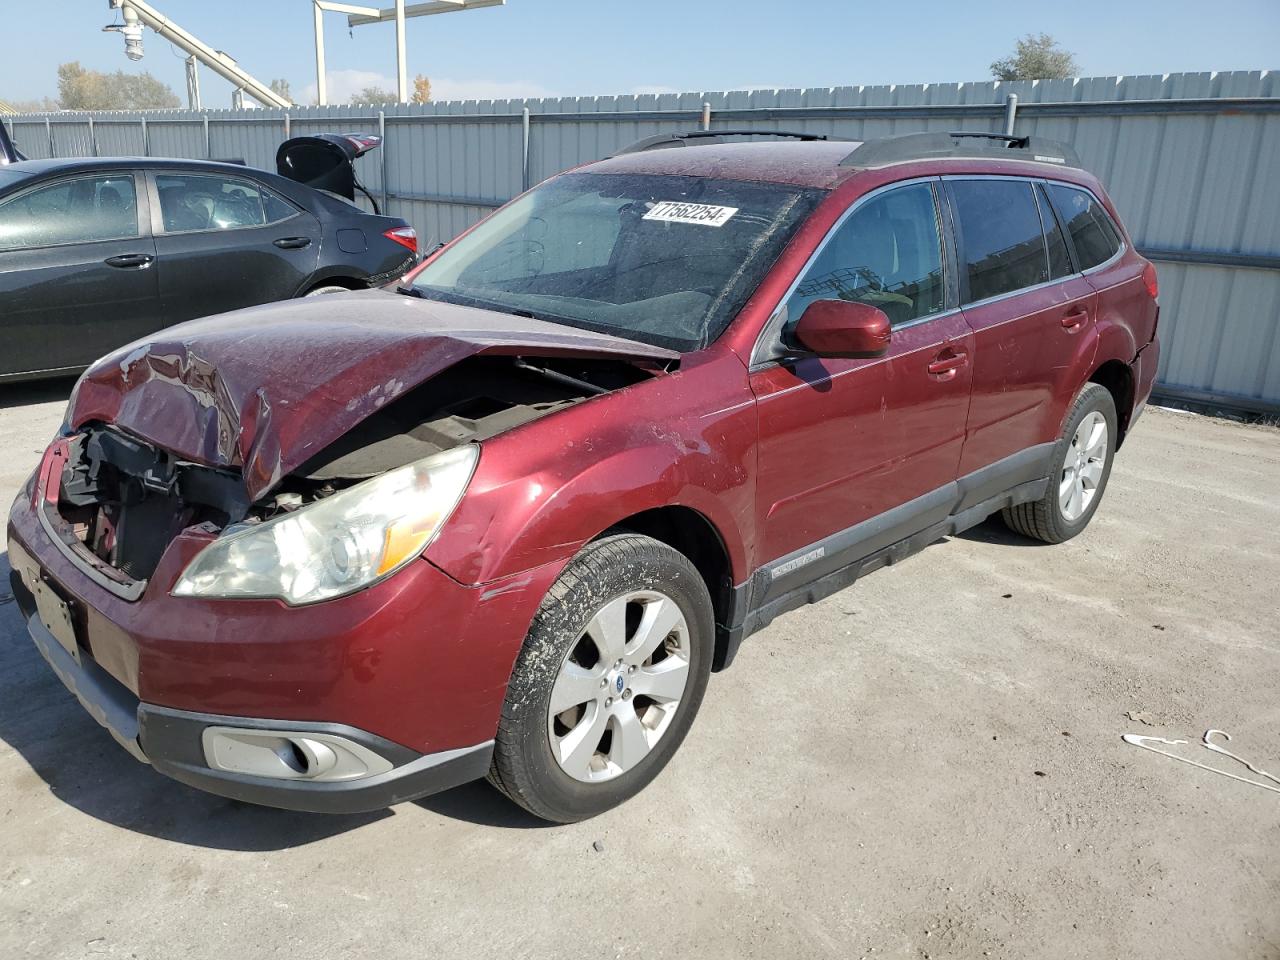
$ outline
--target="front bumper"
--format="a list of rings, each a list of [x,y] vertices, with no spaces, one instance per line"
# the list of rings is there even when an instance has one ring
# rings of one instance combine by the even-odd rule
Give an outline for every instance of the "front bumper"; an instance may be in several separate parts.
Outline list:
[[[339,724],[306,723],[193,713],[143,703],[87,656],[76,662],[33,611],[26,622],[34,644],[64,685],[73,693],[87,712],[136,758],[169,777],[208,792],[247,802],[292,810],[327,813],[354,813],[376,810],[434,793],[483,777],[490,766],[494,741],[425,755],[353,727]],[[390,763],[391,769],[370,777],[336,781],[271,778],[212,768],[203,745],[206,730],[225,729],[292,731],[300,737],[319,734],[356,744]],[[21,587],[15,582],[15,596]]]
[[[293,809],[333,811],[376,809],[485,775],[511,670],[536,609],[564,563],[554,563],[484,585],[462,585],[423,558],[366,590],[324,603],[292,608],[274,600],[236,600],[172,597],[172,583],[207,539],[186,531],[173,541],[136,600],[113,594],[56,545],[38,518],[34,487],[29,483],[10,512],[8,534],[12,590],[34,641],[64,683],[127,750],[168,776],[224,796]],[[355,780],[281,780],[216,770],[206,759],[202,736],[212,726],[242,730],[295,731],[348,740],[386,760]],[[48,619],[50,607],[63,613],[61,620]]]

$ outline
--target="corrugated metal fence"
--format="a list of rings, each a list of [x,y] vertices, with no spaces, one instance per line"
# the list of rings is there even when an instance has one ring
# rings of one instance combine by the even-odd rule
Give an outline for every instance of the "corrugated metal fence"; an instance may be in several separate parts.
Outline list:
[[[1280,411],[1280,77],[1275,71],[1090,78],[1057,81],[920,85],[525,100],[471,101],[377,107],[346,106],[289,110],[24,115],[10,119],[15,139],[28,156],[119,155],[236,158],[272,170],[276,145],[287,135],[355,130],[385,134],[384,149],[360,163],[360,178],[390,211],[414,223],[428,246],[451,237],[528,186],[577,163],[598,159],[641,137],[708,124],[712,128],[789,129],[861,139],[925,130],[1002,130],[1010,93],[1017,98],[1015,132],[1070,141],[1111,193],[1141,250],[1160,263],[1163,343],[1160,385],[1166,393]]]

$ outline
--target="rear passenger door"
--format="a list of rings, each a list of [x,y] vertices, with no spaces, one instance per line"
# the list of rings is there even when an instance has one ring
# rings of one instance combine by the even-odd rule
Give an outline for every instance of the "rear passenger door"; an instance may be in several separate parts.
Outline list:
[[[961,476],[1015,456],[1031,447],[1056,440],[1060,427],[1055,413],[1062,405],[1053,401],[1071,388],[1079,350],[1092,348],[1093,339],[1085,334],[1095,319],[1096,293],[1084,278],[1073,272],[1065,240],[1039,183],[1023,177],[946,177],[961,267],[959,276],[964,315],[974,333],[973,381],[966,439],[960,465]],[[1019,478],[992,478],[1001,489]]]
[[[0,201],[0,376],[39,371],[73,370],[85,367],[112,349],[152,332],[160,324],[154,246],[145,222],[145,199],[139,196],[138,177],[131,171],[106,171],[46,181]]]
[[[320,222],[254,180],[219,174],[155,171],[150,175],[154,211],[152,219],[159,263],[160,294],[166,319],[170,324],[294,296],[318,264],[321,239]]]

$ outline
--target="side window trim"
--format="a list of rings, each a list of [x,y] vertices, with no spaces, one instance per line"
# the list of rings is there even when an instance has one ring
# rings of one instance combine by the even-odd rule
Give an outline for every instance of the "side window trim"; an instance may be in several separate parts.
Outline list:
[[[182,168],[154,169],[147,172],[147,191],[152,212],[150,223],[152,232],[156,237],[167,236],[189,236],[203,234],[231,234],[239,231],[261,229],[288,222],[302,215],[302,211],[292,202],[251,177],[220,174]],[[289,217],[259,224],[248,224],[225,228],[212,227],[186,230],[167,230],[164,223],[163,212],[160,202],[158,178],[166,175],[189,177],[200,177],[219,180],[224,183],[241,182],[257,191],[260,199],[266,193],[276,196],[294,212]]]
[[[775,347],[780,345],[786,305],[828,245],[852,215],[867,202],[895,189],[915,184],[929,184],[932,190],[941,246],[944,292],[943,310],[908,321],[893,329],[902,329],[937,320],[955,312],[959,308],[951,302],[952,283],[950,275],[958,273],[950,259],[950,244],[947,237],[948,217],[942,214],[943,203],[939,191],[940,176],[927,175],[885,184],[862,195],[844,209],[816,246],[773,308],[752,349],[749,366],[751,372],[784,360],[786,356],[778,356],[773,352]]]
[[[84,179],[97,179],[114,175],[122,179],[128,177],[133,180],[137,231],[133,236],[98,239],[84,239],[27,246],[0,247],[0,251],[9,252],[50,249],[89,244],[128,242],[132,240],[151,240],[151,232],[149,220],[149,206],[139,186],[138,170],[120,169],[74,173],[39,182],[3,198],[0,205],[16,200],[40,190]]]
[[[1036,178],[1013,175],[981,174],[953,174],[940,177],[947,197],[949,217],[956,247],[956,271],[960,297],[959,306],[963,308],[987,304],[1081,276],[1089,275],[1113,264],[1128,248],[1127,242],[1108,211],[1090,188],[1068,181],[1051,181],[1046,178]],[[969,299],[967,271],[958,268],[964,261],[963,238],[959,227],[949,183],[959,180],[1017,180],[1033,185],[1038,206],[1047,202],[1063,235],[1071,262],[1071,274],[976,301]],[[1087,193],[1099,206],[1115,234],[1119,245],[1112,257],[1086,270],[1080,270],[1079,261],[1070,232],[1063,225],[1060,212],[1045,188],[1050,182]],[[1048,251],[1046,246],[1046,262],[1048,259]]]

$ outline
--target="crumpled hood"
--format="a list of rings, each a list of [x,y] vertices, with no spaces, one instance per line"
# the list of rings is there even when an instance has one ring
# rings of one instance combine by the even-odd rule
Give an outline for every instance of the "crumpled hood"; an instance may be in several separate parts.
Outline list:
[[[679,356],[671,351],[621,338],[505,314],[378,291],[364,291],[261,306],[178,325],[134,343],[99,361],[85,373],[71,402],[69,424],[73,429],[94,421],[109,422],[186,460],[210,466],[241,469],[250,501],[262,496],[292,471],[390,401],[465,358],[481,353],[530,356],[628,356],[666,361]]]

